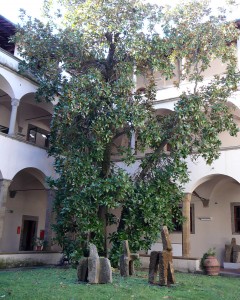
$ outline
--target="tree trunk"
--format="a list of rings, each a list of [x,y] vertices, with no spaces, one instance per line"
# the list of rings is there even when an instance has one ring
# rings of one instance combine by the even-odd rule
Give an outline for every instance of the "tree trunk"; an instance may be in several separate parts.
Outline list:
[[[98,216],[103,222],[104,241],[103,247],[104,249],[103,254],[106,258],[108,255],[108,250],[107,252],[108,247],[107,238],[107,215],[108,209],[106,206],[102,205],[100,205],[98,211]],[[111,157],[111,151],[112,145],[110,142],[106,147],[102,164],[102,169],[101,176],[102,178],[106,178],[110,175]]]

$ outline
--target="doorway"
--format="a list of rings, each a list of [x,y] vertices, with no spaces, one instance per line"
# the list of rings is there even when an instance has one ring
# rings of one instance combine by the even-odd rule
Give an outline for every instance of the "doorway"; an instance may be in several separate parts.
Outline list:
[[[20,242],[20,251],[33,251],[34,249],[34,240],[36,236],[37,230],[38,217],[28,216],[23,216],[22,224],[22,228]]]

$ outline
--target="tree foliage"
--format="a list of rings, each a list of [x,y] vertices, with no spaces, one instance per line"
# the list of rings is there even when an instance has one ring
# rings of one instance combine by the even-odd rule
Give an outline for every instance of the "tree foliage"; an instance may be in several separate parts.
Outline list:
[[[107,241],[106,226],[115,222],[116,229],[110,236],[113,258],[118,253],[121,240],[129,239],[131,250],[147,249],[158,238],[160,226],[165,224],[173,229],[172,216],[176,215],[181,222],[178,206],[183,196],[183,186],[189,179],[186,157],[196,159],[201,155],[209,164],[219,156],[220,141],[217,135],[226,130],[233,136],[238,132],[227,103],[228,96],[236,89],[237,83],[235,45],[237,30],[234,23],[227,23],[222,10],[217,17],[213,15],[207,1],[195,1],[170,9],[144,3],[137,0],[97,0],[93,1],[67,0],[58,0],[64,9],[56,14],[57,21],[50,17],[52,1],[45,1],[45,9],[48,14],[47,22],[22,18],[24,22],[19,28],[15,39],[19,46],[19,51],[24,59],[21,63],[21,71],[30,70],[39,81],[38,100],[59,101],[55,106],[51,127],[51,146],[48,153],[55,158],[55,169],[59,178],[51,180],[51,185],[57,190],[55,203],[56,221],[55,228],[58,241],[68,255],[79,254],[89,241],[94,242],[104,253]],[[154,108],[154,101],[156,97],[156,72],[160,73],[162,78],[175,80],[176,87],[184,81],[190,82],[189,89],[181,94],[173,112],[166,115],[159,115]],[[215,58],[226,66],[225,74],[213,76],[211,81],[204,82],[204,73]],[[143,91],[136,91],[134,77],[144,75],[147,80]],[[137,137],[136,151],[142,153],[140,160],[129,144],[134,131]],[[117,217],[114,213],[117,208],[121,208],[121,215]],[[176,75],[176,65],[181,65],[180,75]],[[171,148],[170,152],[165,151],[167,143]]]

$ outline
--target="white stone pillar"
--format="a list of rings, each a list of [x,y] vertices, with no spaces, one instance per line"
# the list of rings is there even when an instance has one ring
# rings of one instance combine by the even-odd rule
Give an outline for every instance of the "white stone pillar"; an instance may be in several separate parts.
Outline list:
[[[130,145],[132,154],[135,154],[135,149],[136,151],[135,146],[135,140],[136,142],[135,132],[133,129],[131,132],[131,136]]]
[[[237,63],[238,71],[240,71],[240,36],[237,40]]]
[[[11,101],[12,108],[10,120],[9,126],[9,130],[8,134],[10,135],[14,135],[15,133],[15,127],[16,123],[17,111],[19,104],[20,100],[18,99],[13,98]]]
[[[2,239],[3,235],[4,225],[6,210],[6,204],[8,195],[9,187],[11,182],[10,180],[6,180],[2,179],[1,181],[0,179],[0,251],[2,251]]]
[[[44,239],[47,243],[47,244],[44,250],[48,250],[49,251],[51,250],[52,234],[52,230],[51,226],[53,222],[53,202],[55,198],[55,191],[50,189],[47,192],[47,205],[46,209],[45,226],[45,232]]]
[[[135,154],[135,147],[136,139],[136,135],[134,130],[131,130],[131,135],[130,146],[132,154]],[[133,79],[134,87],[132,91],[133,95],[136,92],[137,84],[136,67],[134,65],[133,75]]]

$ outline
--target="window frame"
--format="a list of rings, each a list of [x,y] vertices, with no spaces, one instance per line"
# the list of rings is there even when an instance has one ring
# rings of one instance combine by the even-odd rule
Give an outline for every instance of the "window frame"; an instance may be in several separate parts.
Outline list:
[[[239,223],[240,221],[240,217],[236,218],[236,214],[235,209],[237,207],[239,207],[239,211],[240,209],[240,202],[232,202],[231,204],[230,202],[231,210],[231,222],[232,234],[235,235],[240,235],[240,227],[238,232],[236,229],[236,220],[238,219]],[[238,212],[240,213],[240,211]]]

